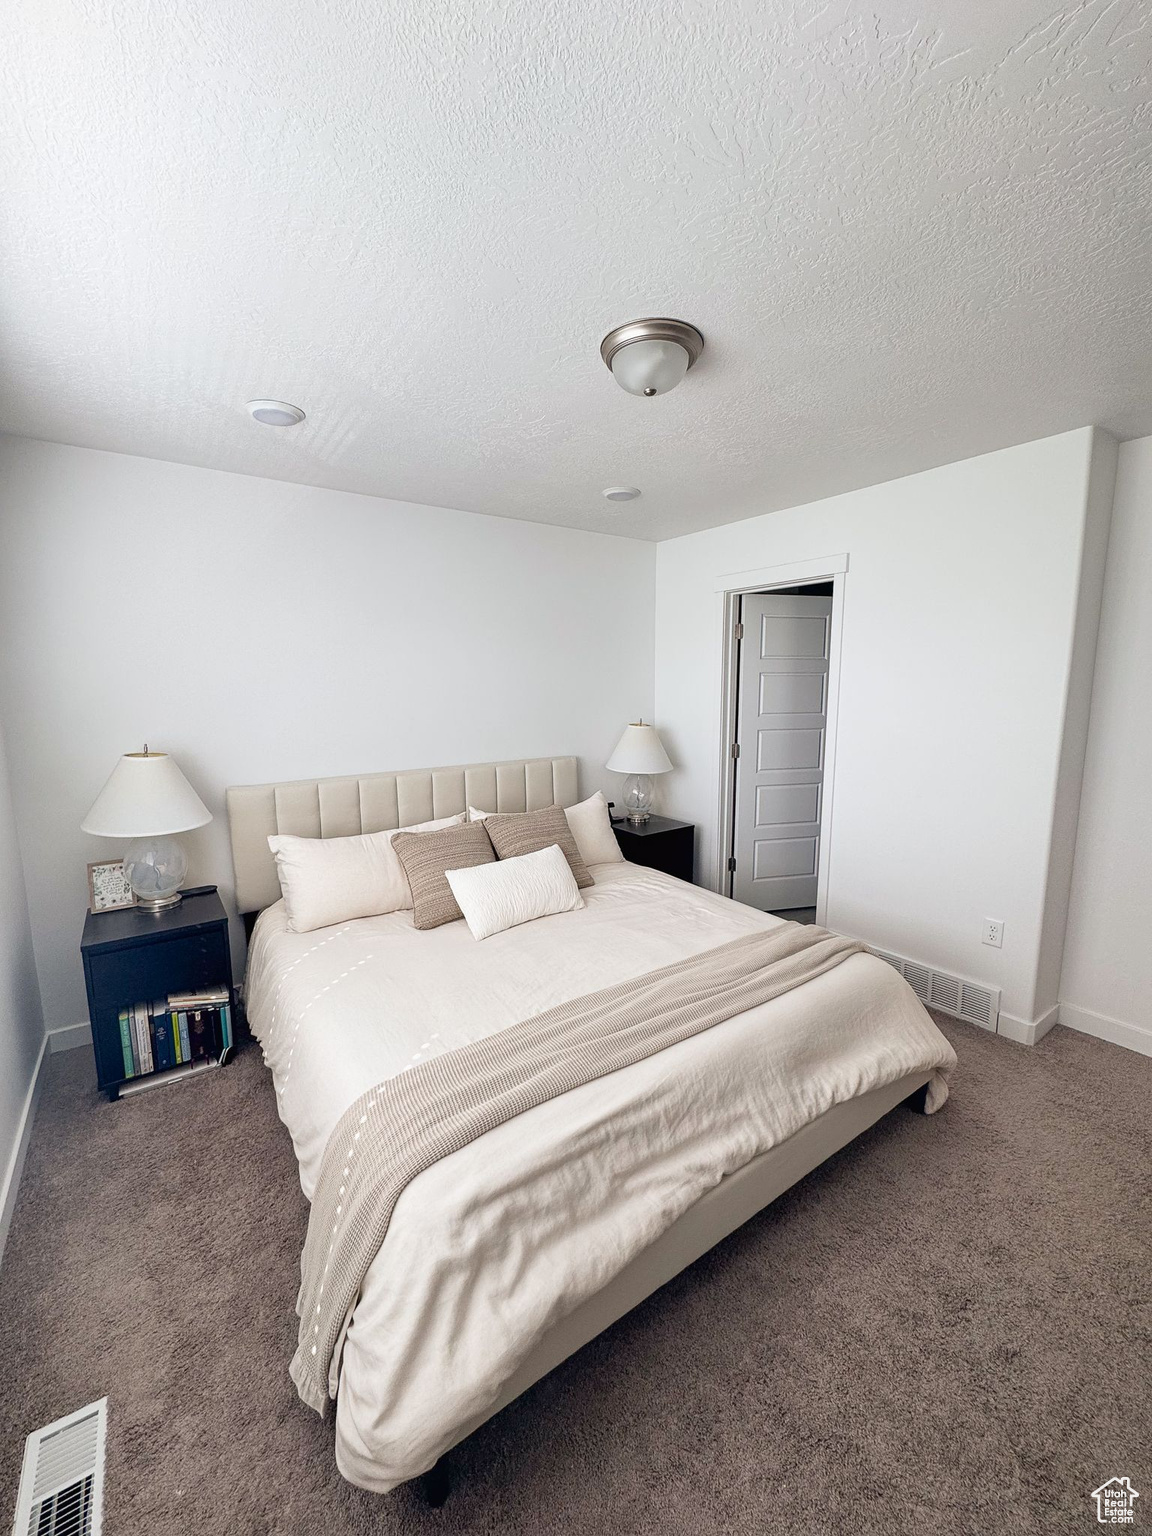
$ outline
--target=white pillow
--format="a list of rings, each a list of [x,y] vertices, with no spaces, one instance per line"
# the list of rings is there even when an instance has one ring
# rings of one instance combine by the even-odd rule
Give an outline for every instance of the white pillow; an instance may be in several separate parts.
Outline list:
[[[566,816],[581,856],[586,865],[624,861],[624,855],[612,829],[606,798],[602,792],[598,791],[587,799],[566,809]]]
[[[624,857],[613,831],[606,798],[602,792],[598,791],[584,801],[564,810],[581,857],[585,864],[623,862]],[[494,813],[468,806],[469,821],[482,821]]]
[[[558,844],[534,852],[491,863],[445,872],[453,894],[475,939],[480,940],[515,926],[543,916],[583,908],[584,902],[567,859]]]
[[[275,858],[290,931],[302,933],[349,920],[413,908],[407,878],[390,841],[399,831],[424,832],[464,823],[464,813],[414,826],[355,836],[331,838],[308,838],[285,835],[270,836],[267,841]]]

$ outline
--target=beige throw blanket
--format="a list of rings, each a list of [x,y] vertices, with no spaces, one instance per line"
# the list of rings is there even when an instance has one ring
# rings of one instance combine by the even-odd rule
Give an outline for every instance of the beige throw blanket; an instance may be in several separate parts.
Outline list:
[[[323,1415],[328,1398],[332,1362],[365,1277],[383,1243],[397,1200],[416,1175],[509,1119],[596,1078],[615,1072],[782,994],[830,970],[864,947],[819,928],[789,923],[765,933],[751,935],[570,1002],[396,1075],[360,1097],[343,1116],[328,1142],[314,1196],[302,1262],[299,1345],[290,1369],[301,1398]]]

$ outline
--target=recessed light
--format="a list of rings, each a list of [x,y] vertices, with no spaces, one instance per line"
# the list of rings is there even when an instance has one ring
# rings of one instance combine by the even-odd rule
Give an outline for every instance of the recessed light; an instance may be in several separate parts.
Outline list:
[[[641,492],[636,487],[618,486],[612,486],[603,490],[602,494],[606,499],[616,502],[623,502],[633,500],[640,496]]]
[[[281,427],[293,426],[305,421],[305,412],[297,406],[278,400],[258,399],[247,402],[247,408],[254,419],[263,424]]]

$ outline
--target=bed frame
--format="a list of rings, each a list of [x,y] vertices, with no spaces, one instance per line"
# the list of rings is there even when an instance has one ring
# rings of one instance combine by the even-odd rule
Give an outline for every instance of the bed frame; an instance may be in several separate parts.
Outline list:
[[[470,805],[502,812],[532,810],[554,804],[571,805],[578,799],[577,759],[561,757],[229,788],[226,796],[235,873],[236,902],[249,932],[260,911],[281,897],[268,837],[280,833],[310,837],[344,836],[394,828],[459,813]],[[923,1111],[929,1072],[920,1072],[837,1106],[715,1186],[600,1291],[542,1337],[495,1403],[461,1430],[460,1441],[556,1367],[901,1103]],[[448,1464],[444,1456],[421,1479],[427,1502],[442,1505],[449,1489]]]

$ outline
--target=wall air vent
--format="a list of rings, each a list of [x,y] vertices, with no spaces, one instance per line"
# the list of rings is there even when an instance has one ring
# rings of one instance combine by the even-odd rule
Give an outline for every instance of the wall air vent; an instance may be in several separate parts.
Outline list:
[[[928,1006],[991,1031],[997,1031],[1000,1000],[999,990],[942,972],[889,952],[873,948],[870,952],[900,972],[920,999]]]
[[[958,1016],[995,1031],[998,1025],[999,993],[993,990],[962,981],[960,1005],[958,1011]]]
[[[30,1434],[26,1441],[13,1536],[98,1536],[101,1531],[107,1399],[103,1399]]]
[[[932,1005],[959,1017],[961,984],[958,979],[935,972],[931,975],[930,992],[930,1001]]]
[[[902,973],[903,969],[903,962],[900,957],[894,955],[877,949],[872,949],[871,953]]]

